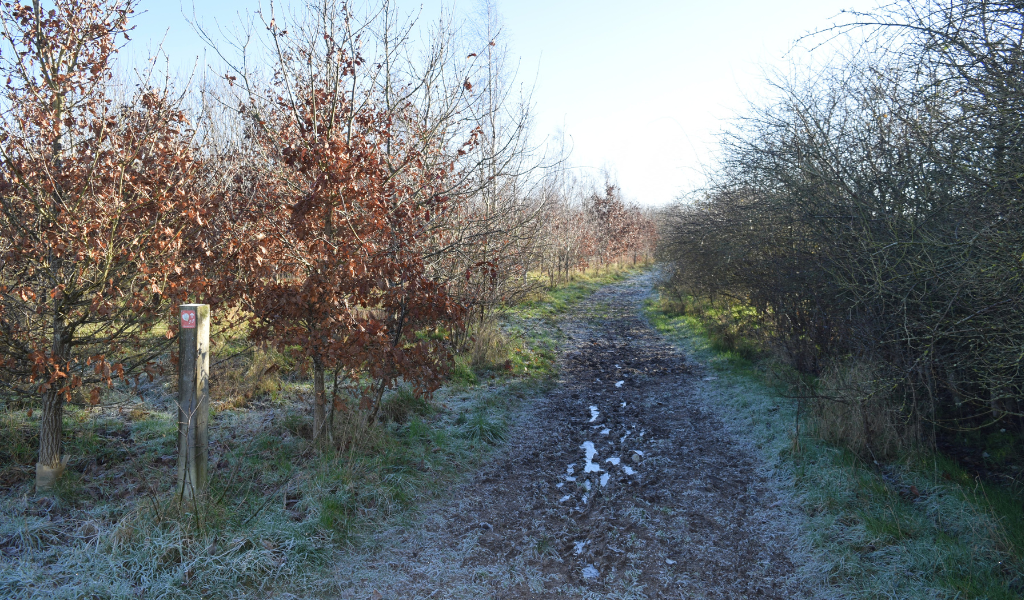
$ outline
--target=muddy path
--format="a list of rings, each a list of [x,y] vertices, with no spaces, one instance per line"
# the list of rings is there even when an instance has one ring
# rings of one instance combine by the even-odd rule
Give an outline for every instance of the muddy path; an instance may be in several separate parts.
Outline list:
[[[347,554],[335,571],[346,598],[796,598],[808,596],[795,575],[791,538],[781,525],[779,495],[744,442],[728,432],[700,392],[701,368],[669,344],[642,318],[642,304],[656,277],[651,272],[597,291],[559,323],[568,340],[561,360],[559,384],[548,396],[525,402],[510,433],[508,444],[445,501],[427,509],[415,522],[385,532],[367,549]]]

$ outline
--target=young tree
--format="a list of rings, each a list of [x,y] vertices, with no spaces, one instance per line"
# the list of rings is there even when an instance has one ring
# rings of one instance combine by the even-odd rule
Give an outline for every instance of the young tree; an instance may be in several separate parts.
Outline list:
[[[461,200],[452,238],[458,241],[456,274],[462,296],[474,308],[479,319],[484,319],[487,311],[522,296],[531,287],[525,276],[530,252],[541,225],[540,218],[545,205],[530,198],[534,185],[534,174],[544,170],[543,159],[538,160],[529,144],[531,118],[529,97],[515,97],[516,73],[510,59],[502,17],[495,0],[481,0],[478,5],[473,31],[469,36],[473,62],[468,81],[473,92],[465,109],[480,133],[480,139],[464,162],[466,178],[462,181]]]
[[[598,252],[597,256],[602,264],[610,264],[614,262],[627,251],[627,244],[629,237],[630,221],[628,217],[627,208],[621,197],[620,191],[617,185],[606,178],[604,196],[593,193],[589,200],[589,210],[595,222]]]
[[[7,80],[0,109],[0,383],[8,394],[41,397],[40,451],[37,466],[37,489],[47,489],[63,471],[68,457],[62,457],[62,407],[88,385],[88,402],[98,404],[102,386],[111,386],[114,378],[153,368],[151,360],[161,350],[153,346],[152,328],[165,314],[166,298],[183,294],[180,284],[192,269],[177,260],[184,228],[201,220],[192,190],[194,166],[187,121],[167,91],[140,85],[134,93],[118,97],[111,86],[111,60],[126,32],[135,3],[131,0],[56,0],[47,8],[37,0],[30,5],[4,4],[0,22],[8,49],[1,54],[0,75]]]
[[[286,24],[279,14],[257,15],[268,32],[275,75],[268,80],[242,67],[235,72],[243,90],[238,100],[245,133],[239,153],[252,159],[235,164],[229,204],[218,220],[217,229],[227,235],[223,264],[235,266],[223,292],[240,300],[252,317],[252,337],[295,351],[308,360],[314,374],[314,430],[321,439],[327,435],[328,409],[346,405],[337,394],[340,375],[373,421],[385,391],[402,378],[426,394],[439,385],[447,363],[447,349],[437,338],[421,335],[426,330],[458,323],[463,311],[433,274],[423,257],[441,241],[430,222],[444,218],[452,205],[443,191],[453,167],[449,135],[441,135],[416,104],[415,82],[403,81],[389,69],[395,50],[387,36],[395,34],[386,21],[379,40],[384,56],[368,65],[361,53],[361,32],[347,6],[321,2],[305,6],[305,12]],[[327,397],[326,374],[334,373],[334,402]],[[461,151],[476,142],[470,134]]]

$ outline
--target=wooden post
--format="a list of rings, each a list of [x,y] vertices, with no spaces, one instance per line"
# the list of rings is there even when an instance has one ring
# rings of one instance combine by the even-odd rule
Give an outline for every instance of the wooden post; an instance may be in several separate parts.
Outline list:
[[[210,307],[204,304],[182,304],[180,308],[178,401],[178,431],[177,494],[180,500],[190,500],[206,490],[208,467],[209,374],[209,351]]]

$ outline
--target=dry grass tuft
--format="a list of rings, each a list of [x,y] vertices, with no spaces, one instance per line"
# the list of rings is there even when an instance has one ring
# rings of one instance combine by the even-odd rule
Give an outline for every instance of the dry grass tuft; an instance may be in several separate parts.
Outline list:
[[[909,449],[912,440],[918,439],[908,428],[913,426],[894,401],[893,384],[884,376],[881,368],[867,361],[854,359],[834,362],[825,369],[819,380],[819,392],[822,397],[814,406],[812,423],[821,438],[850,450],[859,456],[876,460],[890,459]]]
[[[211,367],[211,400],[216,411],[244,408],[255,398],[266,396],[274,398],[281,389],[282,382],[281,375],[288,368],[284,357],[272,349],[261,349],[257,348],[248,356],[242,355],[229,359],[219,365]]]
[[[468,353],[473,366],[479,368],[495,368],[503,365],[510,359],[511,347],[507,339],[494,318],[488,318],[476,324],[473,328],[471,340],[469,344]]]

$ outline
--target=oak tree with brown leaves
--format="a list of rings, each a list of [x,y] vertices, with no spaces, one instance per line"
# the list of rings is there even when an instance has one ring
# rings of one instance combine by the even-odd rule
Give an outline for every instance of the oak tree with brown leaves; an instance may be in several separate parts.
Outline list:
[[[314,435],[326,438],[329,410],[346,410],[351,398],[374,420],[384,392],[403,380],[425,395],[441,384],[449,353],[439,337],[425,333],[457,324],[464,312],[423,260],[441,233],[429,225],[451,209],[443,190],[454,163],[444,157],[445,148],[423,143],[431,138],[411,97],[382,96],[379,87],[362,85],[364,73],[372,67],[363,60],[347,7],[320,2],[286,28],[282,19],[260,14],[273,48],[275,74],[267,82],[247,70],[230,76],[244,90],[239,99],[245,133],[240,152],[253,159],[236,162],[217,230],[225,233],[223,261],[237,274],[224,282],[224,297],[239,300],[252,317],[252,337],[293,353],[312,368],[314,379]],[[328,399],[326,377],[334,375],[332,397]]]
[[[6,80],[0,104],[0,385],[7,394],[41,398],[40,452],[37,467],[37,489],[46,489],[62,474],[68,457],[61,458],[63,403],[74,400],[98,405],[102,389],[112,385],[114,378],[149,371],[165,337],[153,335],[153,327],[166,317],[167,297],[182,296],[181,284],[192,268],[177,261],[185,228],[198,222],[192,186],[196,162],[191,149],[189,124],[168,91],[143,87],[116,95],[112,85],[111,60],[128,33],[133,0],[54,0],[47,9],[39,0],[30,5],[4,3],[0,20],[6,48],[0,54],[0,76]]]

